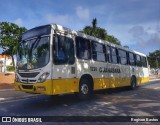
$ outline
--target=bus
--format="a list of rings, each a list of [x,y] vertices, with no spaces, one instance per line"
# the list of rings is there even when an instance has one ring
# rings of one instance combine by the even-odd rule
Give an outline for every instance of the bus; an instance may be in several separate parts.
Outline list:
[[[116,45],[106,41],[72,30],[56,24],[50,24],[37,27],[29,30],[22,34],[22,39],[18,50],[17,57],[17,62],[15,82],[15,89],[21,91],[31,93],[38,93],[48,95],[55,95],[71,93],[75,93],[79,98],[83,99],[87,99],[92,95],[95,90],[99,90],[113,88],[128,86],[130,89],[134,89],[138,86],[144,83],[149,81],[149,76],[147,56],[139,52],[133,51],[121,46]]]

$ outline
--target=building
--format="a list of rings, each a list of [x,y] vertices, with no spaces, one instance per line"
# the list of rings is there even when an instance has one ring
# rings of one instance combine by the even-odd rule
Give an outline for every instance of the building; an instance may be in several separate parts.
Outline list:
[[[6,67],[12,65],[12,60],[11,56],[7,56],[2,54],[0,54],[0,72],[6,72],[6,70],[7,72]]]

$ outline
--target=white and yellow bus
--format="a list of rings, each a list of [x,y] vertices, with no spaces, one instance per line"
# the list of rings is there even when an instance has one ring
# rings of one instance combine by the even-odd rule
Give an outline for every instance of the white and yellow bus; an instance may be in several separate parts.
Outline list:
[[[17,58],[17,64],[15,84],[15,89],[18,90],[31,93],[39,93],[49,95],[55,95],[69,93],[75,93],[82,99],[89,98],[94,90],[99,90],[104,89],[121,87],[126,86],[130,86],[131,89],[135,89],[139,85],[148,81],[149,81],[148,64],[146,55],[108,42],[79,32],[74,31],[56,24],[52,24],[50,25],[40,26],[29,30],[25,32],[22,36],[22,40],[18,51]]]

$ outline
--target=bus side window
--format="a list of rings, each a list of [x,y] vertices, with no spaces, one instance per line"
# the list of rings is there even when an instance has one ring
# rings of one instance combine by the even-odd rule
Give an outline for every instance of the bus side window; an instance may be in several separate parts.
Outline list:
[[[111,47],[111,55],[112,63],[117,64],[118,62],[118,56],[116,48]]]
[[[104,62],[106,61],[106,57],[105,48],[103,44],[93,41],[92,42],[92,54],[93,60],[97,61]]]
[[[121,64],[126,65],[127,65],[127,52],[123,50],[118,49],[120,50],[118,50],[119,55],[119,59],[121,60],[119,60]]]
[[[136,56],[136,66],[137,66],[141,67],[142,65],[141,56],[137,55]]]
[[[135,59],[134,54],[129,52],[129,64],[133,66],[135,66]]]
[[[65,36],[57,35],[54,38],[53,50],[54,54],[52,55],[54,55],[53,59],[54,57],[54,64],[58,65],[67,64],[73,64],[74,62],[74,43],[73,39],[70,38]]]
[[[142,61],[142,63],[143,67],[147,67],[147,61],[146,57],[141,57]]]
[[[76,53],[78,58],[81,59],[91,59],[91,50],[90,47],[91,49],[90,45],[90,41],[84,38],[80,37],[76,37]]]
[[[106,46],[106,51],[108,63],[109,61],[111,64],[111,50],[109,46]]]

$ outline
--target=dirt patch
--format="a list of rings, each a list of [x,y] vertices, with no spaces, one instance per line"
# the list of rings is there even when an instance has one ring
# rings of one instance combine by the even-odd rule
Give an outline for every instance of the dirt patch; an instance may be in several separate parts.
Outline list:
[[[14,87],[14,85],[12,84],[2,83],[4,84],[0,84],[0,89],[13,89]]]
[[[15,74],[13,73],[8,73],[4,74],[0,73],[0,89],[10,89],[14,87],[13,83],[14,83],[15,78]]]

